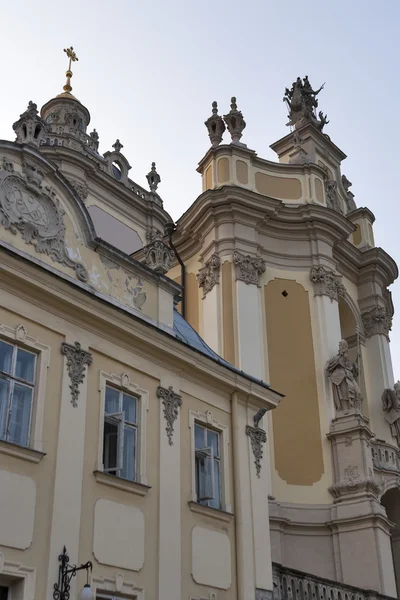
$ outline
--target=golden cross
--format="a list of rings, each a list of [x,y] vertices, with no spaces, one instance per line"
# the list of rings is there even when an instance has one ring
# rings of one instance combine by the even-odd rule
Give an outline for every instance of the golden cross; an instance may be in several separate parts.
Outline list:
[[[64,51],[69,59],[69,64],[68,69],[66,72],[67,81],[63,88],[65,92],[71,93],[72,89],[72,88],[70,84],[70,80],[73,74],[72,73],[71,68],[72,62],[75,62],[79,60],[72,46],[70,48],[64,49]]]

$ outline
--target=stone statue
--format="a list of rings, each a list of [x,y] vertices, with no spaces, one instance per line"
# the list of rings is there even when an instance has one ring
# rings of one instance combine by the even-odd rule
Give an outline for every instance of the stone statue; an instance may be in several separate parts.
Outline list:
[[[339,344],[339,353],[327,363],[326,372],[332,384],[333,390],[333,394],[336,411],[350,410],[361,407],[362,398],[357,380],[359,372],[358,365],[348,359],[348,345],[345,340],[341,340]]]
[[[286,102],[289,110],[289,120],[288,125],[298,128],[303,126],[309,122],[322,132],[324,125],[328,123],[327,116],[323,114],[321,110],[319,113],[319,120],[316,114],[316,109],[318,105],[317,95],[323,90],[324,84],[317,90],[314,91],[306,75],[302,82],[299,76],[292,85],[291,89],[286,88],[283,101]]]
[[[389,423],[393,437],[397,439],[397,444],[400,449],[400,380],[394,386],[394,390],[390,389],[385,389],[382,396],[383,409],[385,413],[385,420]]]

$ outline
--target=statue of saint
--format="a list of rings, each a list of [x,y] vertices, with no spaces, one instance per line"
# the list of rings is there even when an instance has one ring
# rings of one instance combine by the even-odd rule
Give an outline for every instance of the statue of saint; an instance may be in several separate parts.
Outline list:
[[[383,410],[385,411],[385,420],[389,423],[393,437],[397,439],[397,444],[400,449],[400,380],[394,386],[394,390],[390,389],[385,389],[382,395]]]
[[[332,384],[333,390],[333,394],[336,411],[340,411],[356,409],[361,407],[362,398],[357,380],[359,372],[358,366],[348,358],[348,345],[345,340],[341,340],[339,344],[339,353],[327,363],[326,372]]]
[[[308,123],[312,124],[322,132],[324,125],[328,123],[327,116],[320,111],[319,116],[319,120],[316,114],[316,110],[318,106],[318,101],[317,96],[323,88],[324,84],[317,90],[313,90],[307,75],[302,81],[299,76],[294,83],[291,89],[286,88],[283,101],[286,102],[289,110],[289,120],[288,125],[298,128]]]

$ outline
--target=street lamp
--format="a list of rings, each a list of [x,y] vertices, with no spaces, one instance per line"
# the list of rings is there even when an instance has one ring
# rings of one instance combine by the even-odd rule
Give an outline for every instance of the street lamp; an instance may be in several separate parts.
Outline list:
[[[63,553],[59,555],[58,559],[60,563],[59,568],[58,582],[54,584],[53,599],[56,600],[70,600],[70,582],[72,577],[76,576],[77,571],[83,570],[85,569],[87,573],[87,582],[81,591],[78,598],[80,600],[95,600],[95,598],[88,581],[89,573],[92,569],[92,563],[89,561],[86,563],[79,566],[69,566],[69,557],[65,546],[63,547]]]

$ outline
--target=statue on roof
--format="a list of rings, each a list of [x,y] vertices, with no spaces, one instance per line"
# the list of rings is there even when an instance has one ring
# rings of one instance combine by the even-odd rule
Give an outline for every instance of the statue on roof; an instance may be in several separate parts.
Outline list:
[[[298,76],[291,89],[286,88],[283,101],[286,102],[289,110],[289,119],[288,126],[293,126],[297,129],[309,123],[315,126],[318,130],[322,131],[324,125],[328,123],[327,116],[320,111],[317,118],[316,110],[318,106],[318,101],[317,97],[325,85],[323,84],[319,89],[315,90],[312,87],[306,74],[303,80]]]

